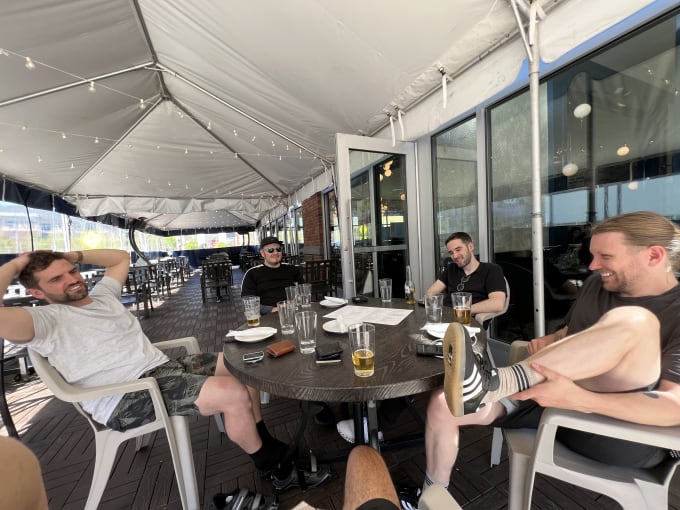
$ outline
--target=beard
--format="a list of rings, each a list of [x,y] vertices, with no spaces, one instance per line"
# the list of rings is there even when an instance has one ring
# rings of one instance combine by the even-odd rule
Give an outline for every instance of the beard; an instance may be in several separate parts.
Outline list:
[[[472,256],[470,251],[468,250],[464,256],[462,258],[461,262],[456,261],[458,267],[463,268],[470,264]]]
[[[72,285],[62,294],[58,294],[48,293],[43,291],[49,303],[67,303],[81,300],[89,295],[89,291],[87,285],[83,282]]]

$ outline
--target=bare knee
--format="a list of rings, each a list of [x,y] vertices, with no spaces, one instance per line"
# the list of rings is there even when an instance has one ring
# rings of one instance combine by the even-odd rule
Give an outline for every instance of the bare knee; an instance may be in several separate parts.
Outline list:
[[[598,323],[604,326],[616,326],[635,333],[645,333],[647,334],[660,331],[660,324],[658,319],[655,314],[644,308],[639,306],[624,306],[615,308],[609,311],[602,316]]]
[[[195,403],[202,415],[210,415],[218,413],[222,413],[226,415],[237,413],[251,412],[252,408],[252,404],[247,387],[231,376],[214,376],[208,378],[204,384]]]

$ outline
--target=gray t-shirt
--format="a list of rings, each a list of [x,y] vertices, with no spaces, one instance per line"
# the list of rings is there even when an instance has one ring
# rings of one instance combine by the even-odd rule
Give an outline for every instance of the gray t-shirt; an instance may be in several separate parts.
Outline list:
[[[33,317],[35,338],[29,343],[29,347],[48,359],[68,382],[81,387],[90,387],[134,380],[138,378],[145,372],[166,362],[168,358],[148,340],[137,320],[120,302],[121,285],[114,278],[104,277],[91,292],[92,303],[81,307],[59,304],[37,307],[25,308]],[[123,395],[82,402],[82,406],[99,423],[105,424]]]

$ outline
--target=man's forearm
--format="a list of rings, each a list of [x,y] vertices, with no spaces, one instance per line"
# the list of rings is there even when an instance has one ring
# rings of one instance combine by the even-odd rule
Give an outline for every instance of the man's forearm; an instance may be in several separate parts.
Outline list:
[[[107,267],[113,267],[124,263],[128,267],[130,259],[128,252],[122,250],[110,249],[95,249],[93,250],[68,252],[64,254],[68,260],[74,263],[81,263]]]

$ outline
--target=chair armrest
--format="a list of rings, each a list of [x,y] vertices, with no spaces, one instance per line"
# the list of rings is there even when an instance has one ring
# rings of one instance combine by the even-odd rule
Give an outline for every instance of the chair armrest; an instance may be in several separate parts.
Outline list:
[[[65,381],[59,372],[43,357],[34,352],[29,347],[29,352],[35,369],[38,374],[44,381],[52,393],[61,400],[68,402],[78,402],[123,394],[128,392],[145,390],[152,391],[154,390],[159,391],[158,384],[154,378],[144,378],[131,381],[117,383],[104,385],[88,388],[77,387]]]
[[[672,450],[680,450],[680,426],[667,427],[644,425],[621,420],[597,414],[589,414],[568,410],[549,408],[544,411],[539,428],[539,435],[544,425],[553,429],[559,426],[626,440],[641,443]]]
[[[176,339],[159,342],[155,343],[154,346],[160,349],[168,349],[175,348],[184,347],[188,355],[189,354],[200,354],[200,348],[197,339],[194,337],[185,337]]]
[[[478,313],[474,316],[475,320],[481,324],[483,324],[487,321],[498,316],[503,314],[503,312],[482,312]]]

